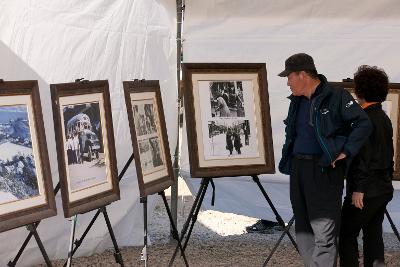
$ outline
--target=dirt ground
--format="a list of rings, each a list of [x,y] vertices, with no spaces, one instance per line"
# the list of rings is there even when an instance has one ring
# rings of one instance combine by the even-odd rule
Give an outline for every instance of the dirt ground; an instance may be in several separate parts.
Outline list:
[[[262,266],[280,235],[281,231],[276,231],[272,234],[247,233],[244,228],[254,223],[258,219],[230,213],[206,210],[200,212],[185,253],[190,266],[210,267],[215,266]],[[148,266],[168,266],[176,244],[170,241],[168,216],[160,198],[157,203],[149,222],[148,231],[152,244],[148,246]],[[278,249],[274,254],[267,266],[303,266],[300,258],[289,239],[285,237]],[[73,265],[78,267],[95,266],[119,266],[115,261],[112,250],[108,250],[101,253],[86,257],[74,258]],[[387,266],[400,267],[400,243],[393,234],[385,233],[384,237],[386,249],[385,257]],[[193,200],[185,185],[180,184],[178,208],[178,227],[180,231],[190,209]],[[145,266],[141,258],[142,246],[138,247],[122,247],[121,251],[125,266]],[[185,266],[179,252],[173,266]],[[53,261],[54,267],[63,266],[64,260]]]

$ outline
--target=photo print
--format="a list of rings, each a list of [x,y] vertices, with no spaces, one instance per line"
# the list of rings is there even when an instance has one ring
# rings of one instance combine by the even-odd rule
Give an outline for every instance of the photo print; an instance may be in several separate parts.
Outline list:
[[[135,128],[138,142],[139,146],[139,151],[142,169],[144,176],[154,172],[158,171],[164,167],[164,161],[162,156],[163,152],[162,152],[160,144],[159,135],[157,131],[156,120],[154,109],[153,99],[144,100],[132,101],[132,105]]]
[[[14,105],[12,106],[1,106],[0,109],[0,205],[11,202],[32,198],[39,195],[39,191],[38,178],[36,172],[36,168],[35,157],[33,152],[27,106],[25,105]]]
[[[198,80],[199,114],[201,119],[196,119],[196,122],[201,122],[197,127],[201,127],[202,135],[198,135],[199,140],[198,143],[202,145],[203,161],[222,160],[230,160],[249,159],[261,156],[260,152],[257,144],[263,140],[259,133],[257,137],[256,124],[257,115],[255,112],[255,102],[257,98],[254,91],[254,85],[252,80],[230,80]],[[250,132],[255,133],[251,136]],[[210,108],[201,108],[203,107],[212,107]]]
[[[208,122],[208,139],[205,143],[205,159],[230,158],[241,157],[256,156],[256,149],[250,144],[251,132],[248,120],[216,120]]]
[[[64,144],[66,156],[68,175],[70,182],[70,188],[71,192],[78,191],[96,185],[107,182],[106,169],[101,122],[99,103],[95,102],[92,103],[86,103],[71,105],[66,105],[62,106],[64,127]]]
[[[148,173],[152,170],[160,166],[162,166],[163,163],[161,158],[159,144],[158,137],[154,137],[149,139],[145,139],[139,142],[139,148],[140,156],[142,161],[141,163],[142,169],[144,173]]]
[[[153,134],[157,132],[156,128],[154,114],[153,108],[153,104],[145,104],[141,105],[134,105],[133,107],[135,123],[135,127],[137,135],[140,136],[144,135]]]
[[[212,117],[245,117],[242,81],[209,81],[210,96],[210,100],[211,112]]]

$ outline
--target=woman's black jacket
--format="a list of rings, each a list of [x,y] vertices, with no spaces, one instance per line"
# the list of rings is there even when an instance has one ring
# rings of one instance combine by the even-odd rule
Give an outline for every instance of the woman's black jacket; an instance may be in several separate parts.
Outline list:
[[[391,121],[382,109],[382,104],[378,103],[367,107],[365,111],[369,117],[373,127],[373,129],[368,139],[354,158],[349,170],[347,177],[347,195],[351,196],[353,192],[360,192],[364,193],[364,197],[374,197],[393,192],[392,180],[394,164],[393,159],[393,155],[394,151],[393,146],[393,133]]]

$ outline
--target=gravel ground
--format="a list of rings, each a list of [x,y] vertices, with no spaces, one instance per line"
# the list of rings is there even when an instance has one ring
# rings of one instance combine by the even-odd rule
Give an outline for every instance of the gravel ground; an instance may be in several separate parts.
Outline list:
[[[207,210],[200,212],[185,253],[189,262],[190,266],[262,266],[270,251],[282,233],[276,230],[274,234],[250,234],[245,232],[245,227],[255,223],[258,219],[229,213],[223,213],[216,211]],[[169,234],[169,223],[166,211],[160,198],[149,222],[148,231],[152,244],[148,248],[148,266],[167,266],[175,247],[170,241]],[[289,239],[285,237],[267,266],[302,266],[301,260]],[[120,266],[114,262],[113,250],[108,250],[100,254],[96,254],[88,257],[74,258],[73,266]],[[387,266],[400,266],[400,243],[393,234],[385,233],[386,259]],[[144,266],[141,256],[142,247],[123,247],[121,249],[125,266]],[[181,229],[194,200],[185,189],[184,196],[179,199],[178,228]],[[178,255],[173,266],[184,266],[183,259]],[[53,261],[54,266],[63,266],[64,260]]]

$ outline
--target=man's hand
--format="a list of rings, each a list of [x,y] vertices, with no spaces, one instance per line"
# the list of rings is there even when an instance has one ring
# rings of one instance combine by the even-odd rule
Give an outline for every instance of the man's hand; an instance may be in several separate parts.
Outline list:
[[[342,159],[346,158],[346,154],[342,153],[340,153],[338,157],[331,163],[332,167],[335,168],[335,164],[338,160],[342,160]]]
[[[352,197],[352,205],[353,205],[358,208],[361,209],[363,209],[364,205],[363,206],[363,201],[364,193],[358,192],[353,192]]]

